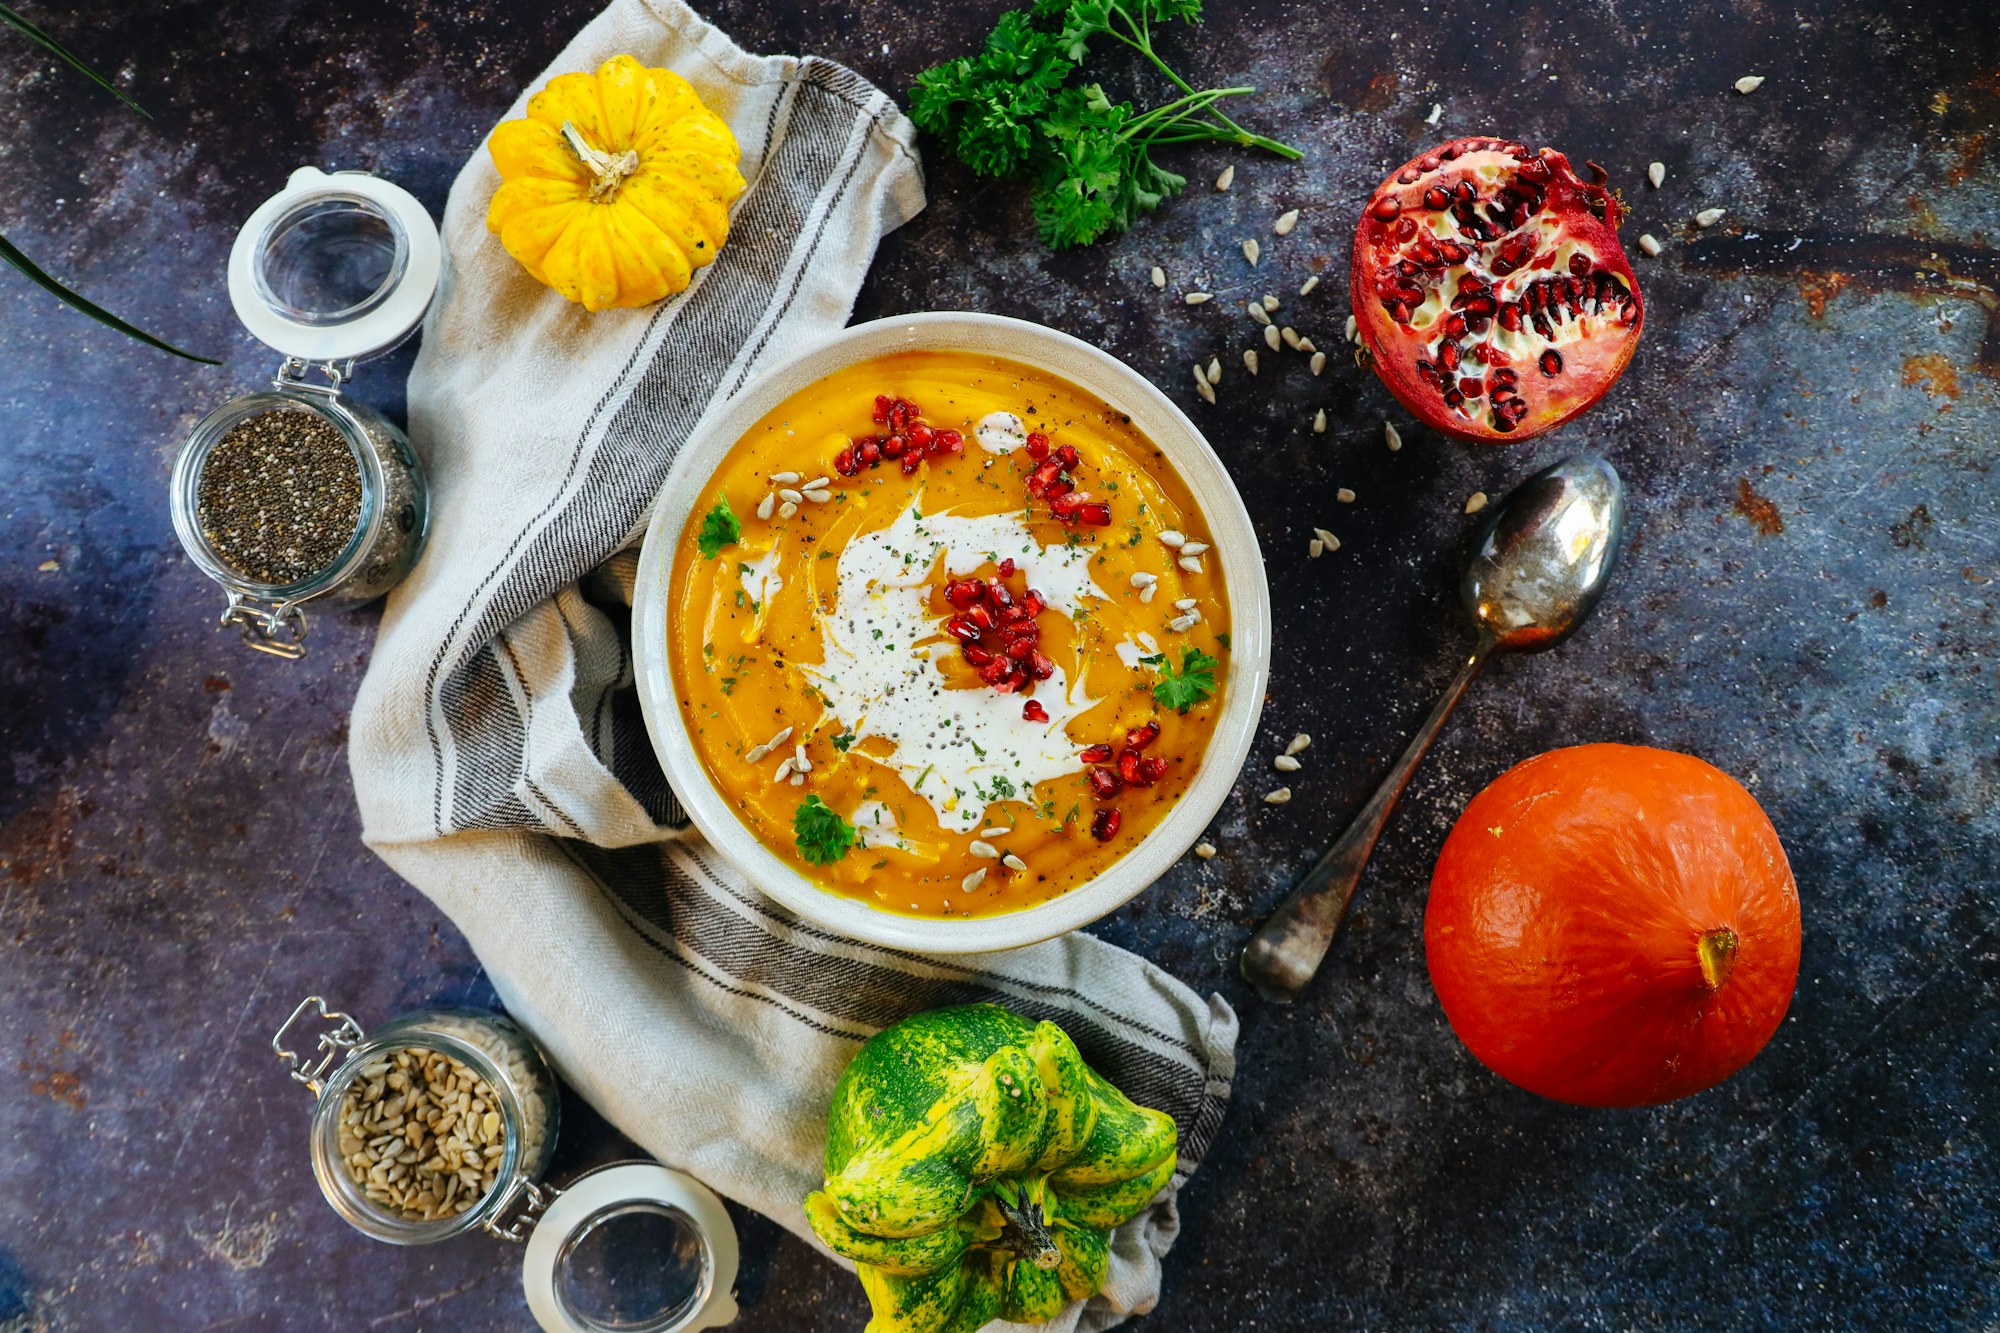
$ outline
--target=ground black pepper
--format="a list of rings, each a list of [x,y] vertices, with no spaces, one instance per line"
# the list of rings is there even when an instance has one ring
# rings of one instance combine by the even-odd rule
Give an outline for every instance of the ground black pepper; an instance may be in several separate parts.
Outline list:
[[[199,523],[216,555],[250,581],[275,586],[294,584],[328,569],[348,545],[363,509],[360,467],[343,433],[322,415],[304,410],[273,410],[250,417],[231,427],[207,454],[197,482]]]

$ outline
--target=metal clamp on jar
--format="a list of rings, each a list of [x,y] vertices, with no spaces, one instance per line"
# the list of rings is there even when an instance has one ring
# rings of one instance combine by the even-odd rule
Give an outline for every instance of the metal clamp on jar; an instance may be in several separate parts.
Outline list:
[[[299,1004],[272,1038],[272,1049],[315,1097],[309,1147],[315,1176],[329,1204],[346,1222],[375,1239],[402,1245],[441,1241],[478,1227],[505,1241],[526,1241],[523,1277],[527,1306],[545,1333],[692,1333],[734,1320],[738,1247],[734,1228],[719,1198],[698,1181],[653,1162],[624,1162],[598,1167],[559,1189],[542,1181],[557,1130],[559,1101],[555,1082],[541,1054],[513,1022],[495,1013],[439,1007],[403,1016],[368,1035],[353,1018],[312,995]],[[285,1045],[299,1024],[319,1024],[314,1053],[302,1056]]]
[[[238,625],[250,647],[287,658],[304,656],[305,605],[352,608],[383,595],[409,572],[420,554],[427,530],[428,496],[423,469],[406,436],[376,410],[342,392],[358,362],[391,351],[419,327],[438,287],[442,253],[437,228],[421,204],[402,188],[362,172],[325,173],[307,166],[253,213],[234,241],[227,282],[234,310],[249,332],[284,356],[271,388],[234,399],[204,417],[189,434],[174,467],[171,492],[175,529],[191,560],[226,591],[222,625]]]

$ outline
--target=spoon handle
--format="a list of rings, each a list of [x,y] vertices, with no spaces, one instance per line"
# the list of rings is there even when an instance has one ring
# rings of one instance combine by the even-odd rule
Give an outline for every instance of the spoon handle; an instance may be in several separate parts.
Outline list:
[[[1400,795],[1460,699],[1482,669],[1494,645],[1491,636],[1482,634],[1473,652],[1375,792],[1340,837],[1245,946],[1240,965],[1243,977],[1268,1001],[1288,1004],[1310,983],[1346,913],[1370,855]]]

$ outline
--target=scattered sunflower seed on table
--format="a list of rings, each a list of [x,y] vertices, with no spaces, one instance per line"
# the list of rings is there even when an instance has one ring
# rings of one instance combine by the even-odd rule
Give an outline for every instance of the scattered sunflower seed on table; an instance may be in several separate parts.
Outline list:
[[[1758,75],[1740,77],[1733,85],[1736,91],[1741,94],[1750,94],[1757,90],[1765,80],[1764,76]]]
[[[1650,233],[1640,235],[1638,243],[1641,250],[1649,257],[1658,257],[1662,252],[1663,248],[1661,243]]]
[[[1244,350],[1243,358],[1246,368],[1253,376],[1258,374],[1259,368],[1259,361],[1256,349],[1252,348]]]
[[[1215,179],[1214,188],[1218,191],[1227,191],[1233,183],[1236,167],[1232,164],[1225,167]]]
[[[1651,185],[1656,189],[1662,187],[1666,174],[1666,168],[1663,162],[1654,161],[1647,167],[1647,177]]]
[[[1151,268],[1150,277],[1152,285],[1159,289],[1164,289],[1166,285],[1166,275],[1162,267],[1156,265]]]
[[[1288,744],[1285,751],[1286,755],[1295,755],[1302,752],[1312,744],[1312,737],[1307,733],[1302,732],[1296,734]]]
[[[1211,859],[1217,854],[1217,850],[1213,844],[1204,841],[1197,844],[1194,850],[1196,857],[1205,860]]]
[[[1266,322],[1263,327],[1264,340],[1268,348],[1273,351],[1279,350],[1281,346],[1279,326]]]
[[[1273,228],[1274,234],[1282,237],[1290,234],[1297,224],[1299,217],[1299,209],[1291,209],[1281,214],[1274,223]]]
[[[1391,452],[1398,451],[1403,447],[1403,442],[1399,432],[1392,422],[1384,421],[1384,436],[1386,445]]]
[[[1318,274],[1309,277],[1301,286],[1298,293],[1301,297],[1309,295],[1321,283]]]
[[[1197,305],[1205,303],[1212,299],[1212,293],[1204,291],[1188,291],[1183,298],[1188,305]]]
[[[1486,508],[1488,500],[1487,494],[1482,491],[1478,491],[1471,494],[1465,502],[1463,512],[1468,515],[1475,514]]]
[[[1712,207],[1698,212],[1694,217],[1697,227],[1704,229],[1712,227],[1724,217],[1726,209]]]
[[[1265,794],[1263,799],[1266,804],[1273,805],[1281,805],[1287,803],[1292,797],[1292,793],[1289,787],[1279,787]]]
[[[1253,300],[1246,304],[1246,309],[1251,318],[1257,323],[1268,327],[1271,323],[1269,315],[1259,301]]]
[[[1242,250],[1246,259],[1253,267],[1258,264],[1261,256],[1261,245],[1255,238],[1247,238],[1242,243]]]
[[[1353,503],[1356,498],[1356,494],[1351,488],[1341,487],[1336,492],[1336,500],[1341,503]]]
[[[1296,772],[1302,770],[1302,763],[1297,759],[1287,754],[1280,754],[1273,759],[1273,766],[1277,771],[1286,772]]]
[[[1317,377],[1322,373],[1326,363],[1326,356],[1324,352],[1315,351],[1310,358],[1309,365],[1311,374]]]

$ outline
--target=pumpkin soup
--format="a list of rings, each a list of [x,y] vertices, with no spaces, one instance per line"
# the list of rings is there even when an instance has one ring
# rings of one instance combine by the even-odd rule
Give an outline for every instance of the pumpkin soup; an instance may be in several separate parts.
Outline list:
[[[1065,381],[1017,363],[972,353],[909,351],[862,362],[798,392],[745,431],[698,499],[674,556],[668,628],[677,700],[706,772],[758,838],[817,885],[894,911],[929,916],[993,914],[1027,907],[1089,881],[1145,836],[1189,787],[1213,731],[1229,646],[1225,585],[1203,521],[1184,483],[1124,414]]]

